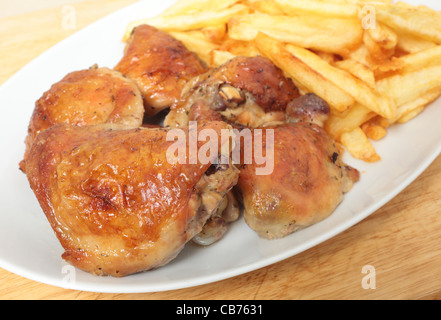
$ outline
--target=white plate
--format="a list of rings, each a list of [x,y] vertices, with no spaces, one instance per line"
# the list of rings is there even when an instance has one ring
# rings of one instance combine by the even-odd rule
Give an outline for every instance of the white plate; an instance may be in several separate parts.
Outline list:
[[[441,100],[437,101],[420,116],[406,125],[393,127],[386,139],[374,144],[383,160],[374,164],[367,164],[345,157],[347,162],[362,171],[362,178],[331,217],[311,227],[280,240],[271,241],[260,239],[246,225],[242,220],[234,224],[223,240],[208,248],[202,248],[190,245],[171,263],[159,269],[119,279],[107,277],[96,277],[78,270],[72,270],[60,257],[63,251],[32,192],[24,175],[17,168],[24,151],[24,143],[28,122],[36,100],[55,82],[71,71],[87,68],[96,63],[100,66],[114,67],[123,54],[122,36],[126,26],[130,21],[158,14],[170,5],[175,0],[147,1],[139,2],[97,22],[58,44],[23,68],[0,88],[0,104],[2,111],[0,122],[2,155],[0,159],[2,209],[0,216],[0,267],[27,278],[51,285],[85,291],[123,293],[150,292],[177,289],[204,284],[228,278],[272,264],[297,254],[322,242],[351,227],[378,209],[395,196],[420,175],[441,152],[441,128],[438,123],[441,118]],[[411,1],[425,4],[440,10],[441,4],[437,1]]]

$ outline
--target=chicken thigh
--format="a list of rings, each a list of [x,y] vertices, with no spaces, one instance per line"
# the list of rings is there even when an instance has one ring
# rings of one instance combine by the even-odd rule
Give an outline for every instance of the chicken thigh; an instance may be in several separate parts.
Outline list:
[[[189,121],[197,121],[203,119],[222,120],[240,127],[257,127],[267,122],[285,120],[285,109],[288,103],[299,96],[299,91],[292,81],[284,76],[283,71],[277,68],[268,58],[260,57],[236,57],[218,68],[211,71],[192,80],[184,89],[180,100],[171,109],[164,122],[164,126],[178,127],[187,125]]]
[[[265,175],[255,174],[260,166],[254,162],[244,165],[241,169],[238,187],[239,186],[245,208],[244,215],[245,221],[261,237],[271,239],[284,237],[300,229],[307,227],[320,221],[332,214],[343,199],[345,193],[350,191],[354,182],[359,180],[359,172],[343,163],[340,152],[333,141],[323,129],[315,124],[304,122],[289,123],[273,127],[267,127],[262,132],[263,147],[266,153],[273,155],[274,167],[271,174]],[[269,130],[273,130],[274,140],[267,143],[266,136]]]
[[[199,161],[189,165],[188,156],[181,162],[171,162],[170,149],[176,142],[168,138],[169,130],[162,128],[134,128],[110,124],[82,127],[63,124],[54,126],[39,134],[32,146],[27,163],[27,175],[30,185],[55,233],[65,251],[61,257],[78,268],[96,275],[108,275],[120,277],[162,266],[175,258],[189,240],[202,231],[203,226],[222,204],[227,194],[237,182],[239,172],[228,160],[230,155],[225,153],[225,140],[214,141],[220,153],[210,153],[207,163]],[[232,128],[223,122],[212,122],[199,125],[220,135],[221,131]],[[189,150],[189,136],[193,129],[183,128],[186,139],[183,146]],[[216,165],[220,156],[227,159],[221,166]],[[204,145],[201,141],[196,144],[198,152]]]
[[[306,94],[290,102],[286,107],[286,123],[277,123],[255,130],[258,134],[253,135],[254,140],[245,141],[243,151],[251,147],[262,148],[261,152],[271,156],[273,160],[273,166],[270,174],[258,174],[260,165],[253,161],[242,166],[238,185],[245,208],[244,217],[247,224],[261,237],[271,239],[282,238],[296,231],[321,221],[331,215],[344,198],[344,194],[351,190],[354,183],[359,180],[359,172],[355,169],[346,165],[343,161],[341,153],[334,141],[322,127],[331,113],[328,104],[321,98],[313,94]],[[268,133],[272,135],[271,139],[265,138]]]
[[[194,77],[206,72],[206,68],[196,54],[190,51],[179,41],[167,33],[148,25],[141,25],[134,29],[125,49],[125,55],[117,65],[115,69],[121,72],[128,77],[134,80],[140,89],[144,98],[145,114],[148,117],[152,116],[174,104],[179,99],[182,90],[188,81]]]
[[[64,123],[82,126],[107,123],[121,124],[133,127],[139,127],[142,123],[144,111],[141,94],[134,82],[122,76],[119,72],[104,68],[93,67],[89,69],[69,73],[60,81],[54,84],[36,103],[29,125],[26,140],[26,149],[24,159],[20,164],[20,168],[25,171],[26,158],[33,142],[38,134],[56,124]]]

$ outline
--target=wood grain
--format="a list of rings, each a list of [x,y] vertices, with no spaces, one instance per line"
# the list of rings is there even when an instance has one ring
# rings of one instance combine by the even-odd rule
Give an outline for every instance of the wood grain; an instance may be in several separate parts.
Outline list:
[[[43,299],[52,300],[63,299],[76,300],[173,299],[280,299],[441,299],[441,220],[440,216],[441,200],[441,157],[439,157],[419,178],[389,203],[366,219],[343,233],[305,252],[276,264],[233,278],[192,288],[165,292],[134,294],[104,294],[67,290],[35,282],[0,269],[0,299]],[[46,10],[0,20],[0,84],[5,81],[28,62],[74,32],[107,14],[134,2],[134,0],[95,0],[74,5],[77,15],[77,30],[67,30],[61,27],[61,8]],[[366,275],[361,272],[364,265],[375,266],[376,278],[376,289],[363,289],[362,280]]]

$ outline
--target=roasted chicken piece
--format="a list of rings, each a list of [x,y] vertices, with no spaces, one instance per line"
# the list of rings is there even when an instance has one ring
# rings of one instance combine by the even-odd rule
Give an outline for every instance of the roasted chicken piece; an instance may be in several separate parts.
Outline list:
[[[54,84],[36,103],[30,122],[26,139],[26,149],[24,160],[20,164],[20,168],[25,172],[25,160],[33,142],[38,134],[56,124],[64,123],[83,126],[107,123],[115,123],[134,127],[138,127],[142,124],[144,111],[142,97],[135,83],[116,71],[105,68],[94,66],[89,69],[69,73],[60,81]]]
[[[359,172],[343,163],[341,154],[334,141],[321,126],[329,114],[329,108],[326,102],[311,93],[296,99],[287,106],[287,123],[273,126],[268,126],[261,131],[261,136],[254,135],[254,140],[245,142],[251,144],[255,147],[263,145],[263,153],[272,155],[274,165],[271,175],[256,175],[257,169],[262,166],[254,161],[242,167],[238,184],[242,196],[245,209],[244,216],[246,222],[260,237],[271,239],[284,237],[300,229],[307,227],[320,221],[332,214],[343,199],[344,195],[352,189],[353,184],[359,180]],[[273,139],[266,140],[266,136],[271,131]],[[244,146],[245,151],[250,146]]]
[[[27,164],[27,175],[30,185],[54,231],[65,251],[61,257],[78,268],[96,275],[108,275],[120,277],[162,266],[175,258],[187,242],[200,232],[207,221],[219,208],[238,179],[238,170],[231,164],[227,148],[222,149],[227,142],[223,139],[214,142],[220,153],[209,153],[207,163],[199,161],[189,165],[188,156],[181,161],[169,161],[175,157],[172,146],[179,142],[186,150],[190,150],[189,137],[194,129],[182,128],[186,141],[170,141],[167,137],[169,131],[163,128],[134,128],[110,124],[82,127],[63,124],[54,126],[38,135],[29,154]],[[223,122],[211,122],[199,125],[220,135],[222,130],[232,128]],[[198,152],[206,143],[196,142]]]
[[[318,126],[323,127],[328,118],[330,114],[330,109],[328,103],[316,95],[312,93],[308,93],[292,101],[287,105],[286,112],[286,122],[292,123],[303,122],[307,122],[315,124]]]
[[[189,121],[197,121],[203,119],[222,120],[240,127],[257,127],[269,122],[285,120],[285,109],[289,102],[299,97],[299,91],[292,81],[284,76],[283,71],[278,68],[269,60],[263,57],[236,57],[222,66],[192,80],[183,91],[180,101],[174,105],[164,121],[164,125],[172,127],[186,126]]]
[[[128,77],[134,80],[140,89],[144,98],[145,114],[148,117],[152,116],[176,103],[180,96],[183,88],[190,79],[207,71],[207,69],[195,53],[191,52],[179,41],[167,33],[148,25],[140,25],[134,29],[130,38],[126,46],[124,56],[115,68]]]

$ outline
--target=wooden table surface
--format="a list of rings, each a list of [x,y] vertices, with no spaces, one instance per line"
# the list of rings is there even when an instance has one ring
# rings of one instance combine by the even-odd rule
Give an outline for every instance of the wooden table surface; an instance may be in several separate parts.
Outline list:
[[[189,299],[278,299],[441,299],[441,194],[441,156],[434,162],[420,177],[389,203],[366,219],[343,233],[309,250],[276,264],[229,279],[188,289],[153,293],[131,294],[116,294],[84,292],[64,289],[31,281],[0,268],[0,299]],[[63,7],[54,8],[0,19],[0,85],[35,57],[71,34],[111,12],[135,2],[134,0],[95,0],[73,4],[76,14],[75,29],[62,27]],[[373,276],[375,270],[375,288],[367,288],[363,281],[366,276]],[[373,266],[367,273],[363,273],[364,266]]]

